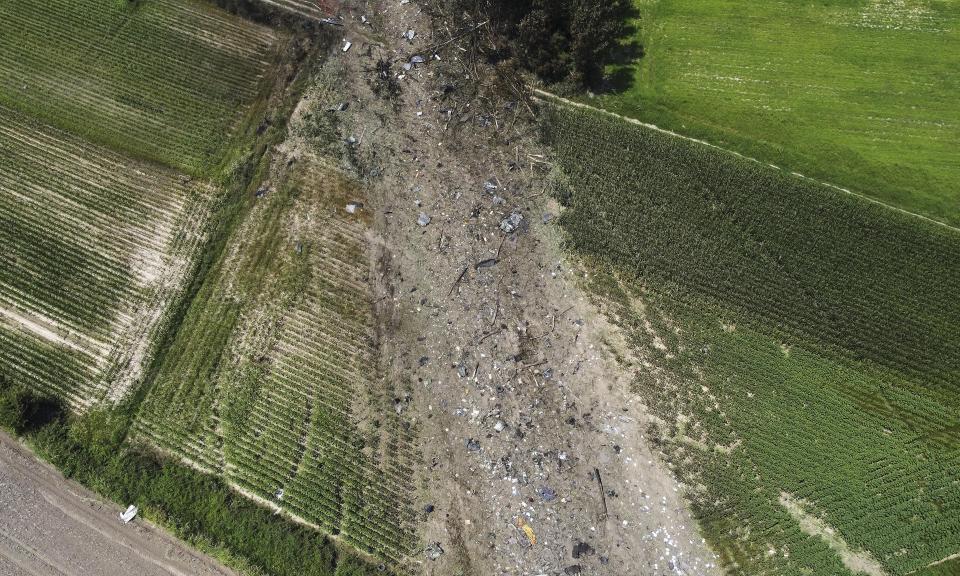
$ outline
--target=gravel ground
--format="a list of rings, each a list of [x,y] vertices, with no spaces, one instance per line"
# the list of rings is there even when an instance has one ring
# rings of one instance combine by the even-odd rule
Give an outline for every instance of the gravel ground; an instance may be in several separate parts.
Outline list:
[[[469,96],[473,66],[458,61],[463,52],[455,41],[434,57],[428,46],[445,41],[445,34],[434,35],[418,4],[388,1],[347,12],[344,36],[354,48],[334,58],[346,68],[344,77],[366,79],[344,82],[350,107],[339,116],[349,133],[362,134],[356,146],[359,157],[378,159],[366,209],[373,213],[375,262],[372,268],[383,368],[389,381],[409,382],[410,393],[397,398],[397,408],[418,432],[422,460],[417,479],[421,545],[410,571],[435,576],[658,575],[712,576],[719,573],[714,555],[704,543],[678,484],[643,436],[650,419],[639,399],[629,393],[629,374],[618,365],[611,350],[623,336],[605,320],[579,287],[585,271],[563,255],[556,219],[560,209],[550,198],[548,152],[538,145],[534,126],[517,115],[523,103],[495,103]],[[369,90],[380,58],[394,63],[402,91],[393,110]],[[403,36],[409,30],[418,31],[413,41]]]
[[[7,576],[79,576],[121,574],[133,574],[145,576],[226,576],[234,574],[211,558],[196,552],[158,528],[138,518],[125,526],[119,519],[120,507],[102,500],[93,493],[74,482],[67,480],[48,464],[39,461],[12,437],[0,432],[0,575]]]

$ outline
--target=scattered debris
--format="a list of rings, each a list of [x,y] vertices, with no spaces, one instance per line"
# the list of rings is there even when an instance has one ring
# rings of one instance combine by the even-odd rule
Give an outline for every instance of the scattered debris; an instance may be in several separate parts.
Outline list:
[[[318,21],[322,24],[337,26],[343,26],[342,21],[338,18],[330,17],[328,18],[323,18]]]
[[[269,184],[265,183],[259,187],[255,193],[255,198],[263,198],[268,193],[269,189]]]
[[[282,500],[285,492],[283,488],[278,488],[275,492],[274,497],[278,500]]]
[[[481,450],[481,446],[479,440],[473,438],[469,438],[466,443],[467,450],[473,452],[477,452]]]
[[[545,485],[538,488],[538,493],[542,500],[546,502],[550,502],[556,498],[556,494],[555,490]]]
[[[124,523],[128,523],[137,515],[138,511],[138,507],[131,504],[125,511],[120,514],[120,518]]]
[[[363,207],[362,203],[355,202],[351,202],[345,205],[345,209],[347,213],[351,214],[355,214],[359,209]]]
[[[481,261],[475,264],[475,269],[477,270],[494,267],[499,261],[497,258],[490,258]]]
[[[424,513],[429,514],[435,511],[435,506],[431,504],[428,504],[423,507]]]
[[[404,70],[409,71],[416,65],[425,63],[425,59],[421,56],[415,54],[409,61],[403,65]]]
[[[424,551],[425,556],[429,559],[434,561],[441,557],[445,553],[439,542],[434,542],[426,547]]]
[[[495,424],[494,426],[494,430],[499,433],[503,431],[505,427],[505,426],[504,422],[498,420]]]
[[[583,542],[579,542],[573,547],[572,554],[573,559],[579,559],[583,556],[592,556],[595,552],[594,548],[590,544]]]
[[[542,223],[544,224],[548,224],[554,219],[554,215],[551,213],[544,213],[542,216]]]
[[[348,52],[352,46],[352,42],[346,40],[341,51],[345,53]]]
[[[468,373],[466,366],[462,363],[460,363],[457,366],[458,377],[462,378],[466,377]]]
[[[605,494],[603,487],[602,477],[598,468],[594,468],[595,477],[597,481],[599,488],[601,497],[603,512],[603,518],[605,519],[608,514],[606,499]]]
[[[462,271],[457,278],[451,287],[450,292],[449,290],[448,296],[451,295],[462,280],[468,271],[469,267],[464,267]]]
[[[413,41],[416,35],[415,31],[412,29],[408,29],[403,35],[403,37],[407,39],[409,41]]]
[[[530,527],[522,517],[518,517],[516,521],[517,527],[521,529],[527,538],[531,546],[536,545],[537,539],[532,527]]]
[[[421,212],[418,217],[417,224],[422,227],[425,227],[431,223],[431,217],[425,213]]]
[[[514,211],[511,215],[501,221],[500,226],[501,230],[508,234],[512,233],[518,230],[523,220],[523,216],[518,212]]]
[[[564,568],[564,574],[569,576],[573,576],[582,574],[582,567],[579,565],[572,565]]]
[[[488,192],[492,192],[499,189],[499,182],[495,177],[487,180],[484,184],[484,189]]]

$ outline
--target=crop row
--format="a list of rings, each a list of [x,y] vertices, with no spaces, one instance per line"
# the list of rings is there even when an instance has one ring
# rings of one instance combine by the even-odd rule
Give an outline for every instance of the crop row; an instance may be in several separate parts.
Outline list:
[[[130,359],[148,351],[148,340],[164,316],[162,311],[182,280],[190,259],[198,246],[211,194],[194,185],[184,186],[174,173],[131,161],[58,130],[29,119],[12,110],[0,107],[0,210],[5,225],[0,230],[0,237],[7,250],[4,267],[0,268],[0,306],[12,312],[11,318],[23,317],[54,332],[56,337],[42,348],[56,349],[62,338],[89,353],[82,361],[89,372],[84,378],[35,384],[41,388],[58,390],[75,405],[90,405],[122,378],[135,379],[140,367],[131,365]],[[38,338],[37,331],[23,330],[21,338]]]
[[[389,430],[391,457],[382,460],[375,452],[383,448],[368,445],[354,413],[371,396],[376,376],[364,226],[328,209],[313,196],[323,193],[314,189],[290,203],[279,194],[254,209],[239,241],[213,291],[233,290],[231,298],[210,298],[207,313],[184,322],[182,356],[162,371],[154,390],[142,405],[137,430],[154,443],[223,474],[231,482],[394,564],[411,551],[413,513],[409,503],[412,480],[410,434],[392,423],[392,397],[374,412]],[[214,368],[197,367],[193,341],[223,342],[229,361]],[[286,228],[278,224],[292,221],[301,224]],[[262,337],[246,332],[268,330]]]
[[[960,266],[960,234],[695,143],[688,142],[597,114],[556,108],[548,122],[548,133],[569,184],[563,195],[569,207],[562,220],[573,247],[606,259],[631,274],[675,287],[676,295],[706,298],[793,336],[818,344],[824,352],[873,361],[936,386],[954,386],[960,371]]]
[[[558,179],[558,192],[568,207],[561,219],[569,244],[596,265],[599,274],[619,278],[628,288],[604,293],[618,305],[616,317],[633,345],[677,376],[668,395],[656,386],[637,385],[652,411],[669,423],[680,413],[691,417],[685,431],[710,445],[738,444],[732,452],[702,451],[673,440],[679,425],[662,429],[668,455],[682,479],[707,488],[693,503],[707,535],[726,563],[753,573],[842,573],[839,557],[820,537],[806,535],[778,501],[781,492],[790,492],[856,550],[868,551],[891,573],[907,573],[954,553],[960,526],[960,488],[955,471],[960,457],[960,388],[960,291],[960,234],[706,147],[592,113],[562,109],[552,112],[546,129],[564,178]],[[670,339],[675,359],[656,352],[644,327],[652,324]],[[640,314],[631,299],[643,299],[646,311]],[[770,548],[786,547],[788,554],[767,554]],[[675,337],[667,325],[681,328]]]
[[[4,80],[0,81],[0,102],[135,156],[154,159],[194,173],[201,172],[215,160],[239,111],[255,97],[269,64],[274,36],[257,25],[219,16],[229,27],[209,27],[215,13],[190,0],[144,3],[129,7],[109,0],[85,0],[81,2],[30,0],[0,7],[0,67]],[[239,46],[249,47],[239,54]]]

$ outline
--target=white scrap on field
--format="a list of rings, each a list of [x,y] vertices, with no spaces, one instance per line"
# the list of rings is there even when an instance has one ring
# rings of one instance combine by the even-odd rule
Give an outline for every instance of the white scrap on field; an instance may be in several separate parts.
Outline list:
[[[346,52],[349,51],[353,43],[349,41],[345,41],[344,46],[343,44],[342,52]]]
[[[120,514],[120,518],[124,523],[128,523],[137,515],[138,511],[138,507],[131,504],[125,511]]]

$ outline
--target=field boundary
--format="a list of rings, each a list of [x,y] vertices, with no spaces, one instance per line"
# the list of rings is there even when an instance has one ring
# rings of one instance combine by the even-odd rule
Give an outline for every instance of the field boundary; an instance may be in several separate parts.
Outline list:
[[[692,142],[722,151],[744,159],[841,192],[864,200],[869,202],[939,226],[960,234],[960,228],[951,225],[935,219],[882,201],[838,185],[807,176],[801,173],[788,170],[774,164],[768,163],[733,150],[699,139],[688,136],[648,123],[601,108],[568,99],[544,90],[530,86],[530,90],[535,94],[534,98],[543,101],[551,101],[575,108],[595,111],[631,124],[662,133],[680,139]]]

